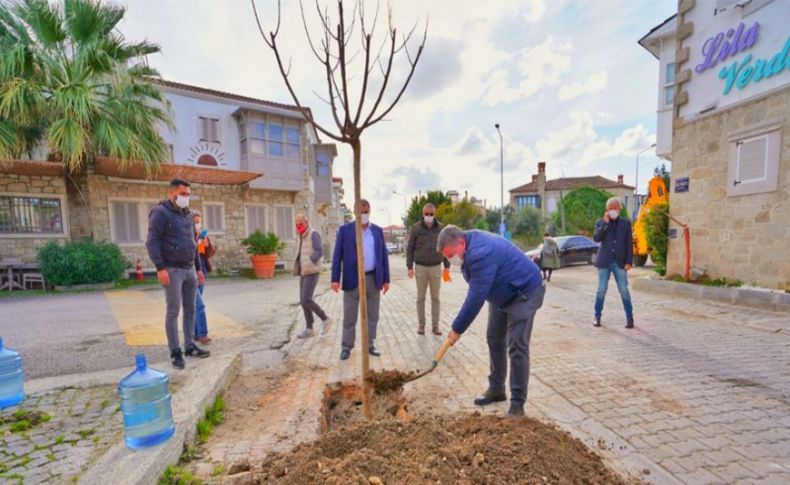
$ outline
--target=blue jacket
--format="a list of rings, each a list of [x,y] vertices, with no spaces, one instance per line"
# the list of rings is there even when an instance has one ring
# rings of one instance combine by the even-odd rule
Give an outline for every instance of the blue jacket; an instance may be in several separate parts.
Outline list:
[[[168,200],[163,200],[150,211],[146,244],[149,256],[158,271],[166,267],[187,268],[195,267],[197,271],[201,271],[195,235],[195,228],[190,210],[177,208]]]
[[[631,220],[621,217],[615,222],[606,223],[604,219],[597,220],[593,236],[594,241],[601,243],[595,260],[595,266],[601,268],[609,268],[614,260],[621,269],[627,264],[633,265],[633,238]]]
[[[343,225],[338,229],[332,262],[331,283],[341,282],[341,268],[342,270],[342,290],[347,291],[356,289],[358,285],[355,221]],[[384,283],[390,283],[390,277],[388,256],[382,228],[374,224],[370,224],[370,229],[373,233],[376,258],[375,277],[377,289],[382,289]]]
[[[464,332],[475,319],[486,301],[497,308],[505,308],[519,296],[526,294],[542,285],[542,274],[536,264],[511,242],[495,234],[474,230],[465,233],[466,250],[461,271],[469,286],[468,293],[460,311],[452,325],[453,330],[460,334]]]

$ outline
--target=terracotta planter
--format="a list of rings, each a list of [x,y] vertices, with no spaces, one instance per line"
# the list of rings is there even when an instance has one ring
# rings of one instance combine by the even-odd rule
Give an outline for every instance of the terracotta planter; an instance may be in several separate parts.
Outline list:
[[[252,255],[250,258],[256,277],[260,279],[274,278],[275,266],[277,259],[277,254],[272,254],[270,255]]]

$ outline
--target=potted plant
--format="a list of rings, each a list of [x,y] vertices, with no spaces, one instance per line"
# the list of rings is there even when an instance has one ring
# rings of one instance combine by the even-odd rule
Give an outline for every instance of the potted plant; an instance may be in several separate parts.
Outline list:
[[[250,258],[256,277],[261,279],[272,278],[274,275],[275,266],[278,256],[282,251],[284,244],[275,234],[271,232],[264,234],[259,230],[256,231],[240,242],[247,247],[247,251],[251,256]]]

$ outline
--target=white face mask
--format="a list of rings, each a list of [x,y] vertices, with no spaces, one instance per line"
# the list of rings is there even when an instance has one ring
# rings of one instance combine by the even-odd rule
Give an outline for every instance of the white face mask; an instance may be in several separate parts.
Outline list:
[[[201,229],[201,223],[195,223],[195,228],[196,232],[199,232]]]
[[[426,224],[432,224],[434,221],[434,216],[424,216],[424,220]]]
[[[611,219],[617,219],[619,215],[620,211],[618,210],[610,210],[609,209],[608,214]]]
[[[189,196],[177,195],[175,203],[178,207],[183,209],[188,207],[189,205]]]
[[[369,218],[370,218],[369,214],[361,214],[361,221],[362,225],[368,225],[369,223]]]
[[[454,256],[448,259],[453,265],[461,267],[463,264],[463,258],[457,255]]]

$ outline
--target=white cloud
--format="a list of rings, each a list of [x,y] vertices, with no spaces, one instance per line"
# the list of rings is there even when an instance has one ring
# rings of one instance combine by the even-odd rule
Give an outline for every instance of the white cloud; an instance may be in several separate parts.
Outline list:
[[[510,70],[500,68],[496,70],[488,77],[486,91],[482,101],[485,105],[493,106],[510,102],[531,96],[545,86],[558,85],[563,75],[571,69],[571,59],[570,55],[572,48],[570,41],[559,42],[550,34],[544,42],[534,47],[527,47],[516,55],[516,70]],[[518,82],[513,83],[511,78],[516,78]]]
[[[525,3],[528,10],[523,13],[523,19],[528,22],[534,23],[541,19],[545,13],[546,7],[544,0],[529,0]]]
[[[606,71],[604,70],[590,76],[583,82],[574,83],[561,87],[558,92],[558,99],[561,101],[567,101],[585,94],[591,94],[599,92],[605,89],[608,83],[608,76]]]

